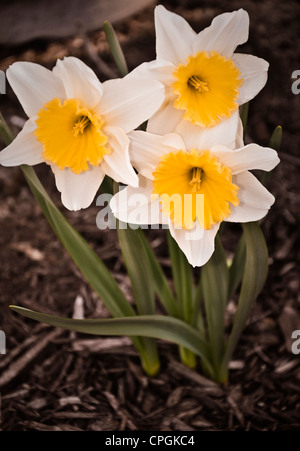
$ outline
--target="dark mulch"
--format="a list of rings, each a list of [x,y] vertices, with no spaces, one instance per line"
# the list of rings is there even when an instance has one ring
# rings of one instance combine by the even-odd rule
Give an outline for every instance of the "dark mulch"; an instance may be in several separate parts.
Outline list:
[[[1,259],[0,288],[0,329],[6,332],[8,354],[0,356],[1,430],[43,431],[142,430],[171,431],[300,430],[300,356],[291,353],[291,332],[300,328],[299,297],[299,228],[300,210],[298,201],[300,157],[296,135],[299,128],[299,97],[291,93],[292,74],[299,64],[298,2],[203,1],[184,0],[161,2],[183,15],[198,30],[207,25],[214,16],[220,12],[243,7],[249,12],[251,21],[250,38],[243,51],[263,57],[271,63],[268,85],[251,105],[247,140],[266,145],[274,126],[282,124],[284,131],[280,165],[273,173],[268,189],[276,196],[276,203],[262,225],[268,243],[270,255],[270,271],[266,285],[256,303],[231,364],[229,386],[220,387],[203,377],[200,366],[195,373],[179,363],[177,346],[159,341],[162,369],[155,378],[147,378],[141,369],[137,355],[128,338],[95,338],[56,329],[27,320],[11,312],[8,307],[12,303],[48,313],[70,317],[77,309],[79,296],[84,300],[84,316],[91,318],[108,316],[106,309],[91,290],[53,234],[35,202],[18,168],[10,169],[0,168],[0,239]],[[56,58],[66,55],[79,56],[94,68],[103,81],[115,69],[104,40],[103,32],[95,32],[88,36],[52,42],[34,42],[23,47],[0,50],[0,69],[5,69],[14,60],[31,60],[52,67]],[[95,225],[98,208],[94,206],[79,213],[66,212],[67,217],[105,261],[130,300],[131,294],[114,231],[100,232]],[[154,57],[153,8],[149,9],[116,27],[131,68]],[[16,131],[24,114],[9,89],[7,95],[1,97],[1,111]],[[170,275],[163,231],[150,232],[149,237],[166,271]],[[38,172],[57,205],[61,207],[50,173],[45,166],[40,166]],[[224,232],[226,247],[230,250],[240,228],[227,226]],[[228,311],[229,324],[236,306],[231,301]]]

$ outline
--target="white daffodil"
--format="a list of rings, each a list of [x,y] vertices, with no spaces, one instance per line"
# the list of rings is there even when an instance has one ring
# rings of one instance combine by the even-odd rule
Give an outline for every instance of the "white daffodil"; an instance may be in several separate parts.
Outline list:
[[[265,85],[267,78],[268,64],[265,60],[251,55],[234,53],[237,46],[248,40],[249,18],[248,13],[242,9],[229,13],[221,14],[214,19],[209,27],[197,34],[182,17],[165,9],[161,4],[155,10],[156,50],[156,60],[148,63],[144,63],[133,71],[134,76],[158,80],[165,85],[165,97],[163,105],[149,121],[147,131],[158,134],[163,134],[175,131],[177,125],[182,121],[187,121],[202,128],[215,126],[238,112],[238,106],[245,103],[254,97]]]
[[[58,60],[52,71],[34,63],[24,62],[14,63],[7,71],[7,78],[29,118],[24,127],[13,142],[0,153],[0,163],[4,166],[15,166],[23,164],[34,165],[44,162],[50,165],[55,176],[57,188],[62,194],[62,202],[70,211],[88,207],[91,203],[106,174],[117,181],[134,186],[138,186],[138,178],[130,163],[128,134],[151,116],[160,106],[163,100],[164,86],[155,80],[145,84],[144,80],[133,80],[128,77],[100,82],[93,71],[77,58],[68,57],[63,60]]]
[[[232,128],[224,122],[218,128],[218,133],[212,128],[208,128],[199,133],[192,133],[192,124],[189,131],[181,135],[173,133],[162,136],[136,130],[130,134],[132,163],[140,173],[140,184],[138,188],[128,187],[122,190],[112,198],[110,205],[115,216],[122,221],[132,224],[167,224],[172,235],[192,266],[201,266],[208,261],[214,250],[214,239],[222,221],[237,222],[246,222],[259,220],[266,215],[275,199],[249,170],[258,169],[269,171],[278,164],[279,159],[275,150],[251,144],[234,149],[236,139]],[[227,145],[218,145],[224,141]]]

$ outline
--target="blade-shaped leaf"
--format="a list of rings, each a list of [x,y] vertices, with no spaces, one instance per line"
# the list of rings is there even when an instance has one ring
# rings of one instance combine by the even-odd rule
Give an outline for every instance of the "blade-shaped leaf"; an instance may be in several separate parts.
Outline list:
[[[7,146],[13,141],[14,137],[13,133],[7,125],[1,113],[0,114],[0,135],[2,138],[6,146]]]
[[[179,247],[177,243],[168,231],[168,245],[171,263],[173,278],[175,286],[177,301],[177,306],[180,318],[182,318],[186,323],[191,324],[194,322],[195,305],[194,304],[194,290],[193,275],[191,267],[185,255]],[[197,363],[195,354],[188,349],[181,346],[180,345],[179,350],[181,360],[187,367],[195,368]]]
[[[274,130],[269,143],[269,147],[274,149],[277,151],[279,151],[281,146],[282,138],[283,131],[281,126],[279,124]]]
[[[24,308],[16,306],[11,306],[11,309],[26,317],[58,327],[83,333],[97,335],[115,335],[140,336],[156,338],[172,342],[185,347],[199,356],[209,364],[207,360],[207,346],[205,342],[200,339],[196,330],[179,319],[158,315],[149,315],[111,319],[95,319],[79,320],[67,318],[62,318],[37,312]]]
[[[229,301],[233,295],[235,291],[238,287],[242,279],[243,274],[245,266],[246,254],[246,246],[245,242],[244,235],[242,235],[238,245],[231,265],[229,269],[229,279],[228,298]]]
[[[141,315],[155,314],[155,304],[154,285],[152,281],[152,275],[147,256],[143,251],[143,247],[138,230],[133,230],[127,224],[127,228],[118,227],[118,233],[119,241],[126,266],[131,282],[137,306],[138,312]]]
[[[150,315],[155,313],[155,300],[154,285],[152,279],[152,274],[147,256],[144,251],[138,230],[131,229],[127,223],[124,228],[119,227],[120,223],[118,220],[118,236],[120,245],[127,270],[131,282],[138,313],[140,315]],[[142,342],[144,349],[144,353],[147,358],[149,367],[154,369],[150,373],[156,374],[160,366],[156,342],[153,338],[143,337]]]
[[[205,309],[207,320],[209,340],[211,345],[211,351],[215,364],[221,361],[224,343],[224,314],[227,302],[229,277],[229,273],[224,250],[218,233],[215,240],[215,250],[209,261],[203,266],[201,279],[202,289],[205,305]]]
[[[191,267],[186,257],[179,247],[177,243],[173,238],[169,232],[167,233],[168,239],[168,244],[171,261],[173,278],[175,287],[177,300],[178,309],[180,313],[180,317],[184,319],[186,322],[191,323],[193,319],[193,292],[194,288],[193,283],[193,276],[192,272]]]
[[[169,315],[174,317],[178,317],[178,309],[176,305],[175,300],[169,285],[166,277],[145,235],[141,229],[137,230],[138,234],[139,232],[141,242],[148,259],[152,274],[152,280],[154,285],[154,289],[160,301]]]
[[[277,126],[274,130],[270,139],[269,143],[269,147],[272,148],[278,152],[279,151],[281,146],[282,138],[283,131],[281,126]],[[268,183],[272,172],[273,171],[269,172],[262,171],[261,182],[266,187]]]
[[[135,312],[130,305],[114,279],[102,261],[83,238],[71,225],[53,203],[41,184],[33,168],[28,166],[23,165],[21,168],[30,187],[35,197],[47,219],[60,240],[92,287],[99,296],[114,317],[129,316],[134,316]]]
[[[249,108],[250,103],[248,102],[239,107],[239,112],[243,127],[243,138],[245,138],[247,125],[248,120]]]
[[[236,345],[244,328],[253,304],[256,298],[264,286],[267,277],[268,269],[268,252],[264,236],[257,222],[253,222],[243,224],[244,235],[246,246],[246,260],[238,306],[231,333],[228,339],[222,365],[222,378],[226,379],[228,365],[234,351]]]
[[[112,26],[110,22],[109,21],[105,21],[103,27],[106,37],[109,46],[113,57],[115,61],[121,75],[124,76],[128,73],[128,69],[126,61],[118,39]]]

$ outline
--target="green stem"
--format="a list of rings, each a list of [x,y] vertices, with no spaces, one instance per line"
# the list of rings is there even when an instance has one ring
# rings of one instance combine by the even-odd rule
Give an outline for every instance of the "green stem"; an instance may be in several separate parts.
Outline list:
[[[201,281],[202,285],[208,331],[208,338],[210,346],[211,358],[211,363],[215,370],[215,379],[218,378],[219,370],[222,361],[224,350],[224,314],[227,303],[229,277],[229,273],[225,254],[219,235],[217,235],[215,241],[215,250],[211,258],[202,268],[202,277]]]
[[[179,355],[182,363],[189,368],[194,369],[197,367],[197,357],[193,352],[186,348],[182,346],[179,346]]]
[[[234,320],[233,326],[225,347],[225,351],[220,371],[219,377],[221,381],[226,381],[228,377],[228,366],[241,334],[245,326],[254,302],[256,298],[262,289],[265,283],[268,271],[268,251],[264,236],[257,222],[251,222],[243,224],[244,237],[246,246],[246,259],[244,272],[242,281],[242,285],[239,298],[237,311]]]
[[[155,315],[155,294],[154,289],[155,285],[152,279],[152,273],[148,257],[145,251],[142,243],[139,229],[134,230],[127,224],[125,228],[120,227],[120,223],[117,219],[116,223],[119,242],[127,271],[130,279],[135,301],[137,308],[138,315]],[[159,371],[160,365],[156,341],[152,338],[142,337],[141,344],[140,354],[143,368],[149,376],[153,376]],[[113,186],[114,193],[119,192],[119,184],[114,181]]]
[[[187,323],[192,325],[194,321],[194,294],[193,275],[189,264],[184,254],[181,250],[178,245],[169,232],[168,233],[168,244],[171,261],[173,277],[176,292],[178,309],[181,320],[182,319]],[[197,362],[195,354],[188,350],[181,347],[179,347],[179,352],[182,363],[191,368],[196,368]]]
[[[118,39],[112,26],[109,21],[105,21],[103,26],[107,41],[111,51],[113,57],[115,61],[119,71],[122,76],[124,76],[128,74],[128,70],[127,63],[122,50]]]

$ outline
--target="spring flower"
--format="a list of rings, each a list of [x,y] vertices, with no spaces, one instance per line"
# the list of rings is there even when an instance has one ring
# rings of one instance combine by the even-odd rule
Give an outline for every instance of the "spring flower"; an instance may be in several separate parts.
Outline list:
[[[249,170],[258,169],[269,171],[277,165],[279,160],[275,150],[251,144],[235,149],[236,141],[234,130],[225,120],[217,129],[211,128],[204,129],[199,133],[193,133],[195,126],[191,125],[187,133],[178,134],[172,133],[162,136],[136,130],[130,134],[132,162],[140,174],[140,184],[138,188],[128,187],[122,190],[112,198],[110,205],[115,216],[123,222],[134,224],[165,224],[192,266],[201,266],[208,261],[214,250],[214,239],[222,221],[237,222],[246,222],[259,220],[266,215],[275,199]]]
[[[247,12],[242,9],[229,13],[221,14],[214,19],[209,27],[197,34],[183,18],[159,5],[155,10],[156,50],[156,60],[148,63],[144,63],[133,71],[135,76],[159,80],[165,85],[165,97],[163,105],[149,121],[147,131],[159,134],[163,134],[174,131],[180,122],[187,121],[202,128],[215,126],[232,115],[237,114],[238,106],[245,103],[254,97],[265,85],[267,78],[268,63],[263,59],[250,55],[234,53],[237,46],[246,42],[248,38],[249,18]]]
[[[50,165],[55,177],[57,189],[61,192],[63,205],[72,211],[88,207],[91,203],[106,174],[117,181],[134,186],[138,186],[138,178],[130,162],[129,155],[129,141],[128,134],[151,116],[162,104],[164,87],[158,82],[153,80],[146,84],[141,80],[132,81],[129,77],[100,82],[93,71],[77,58],[68,57],[63,60],[58,60],[52,71],[34,63],[24,62],[14,63],[7,71],[7,78],[29,118],[13,143],[0,153],[0,163],[4,166],[15,166],[23,164],[34,165],[44,162]]]

